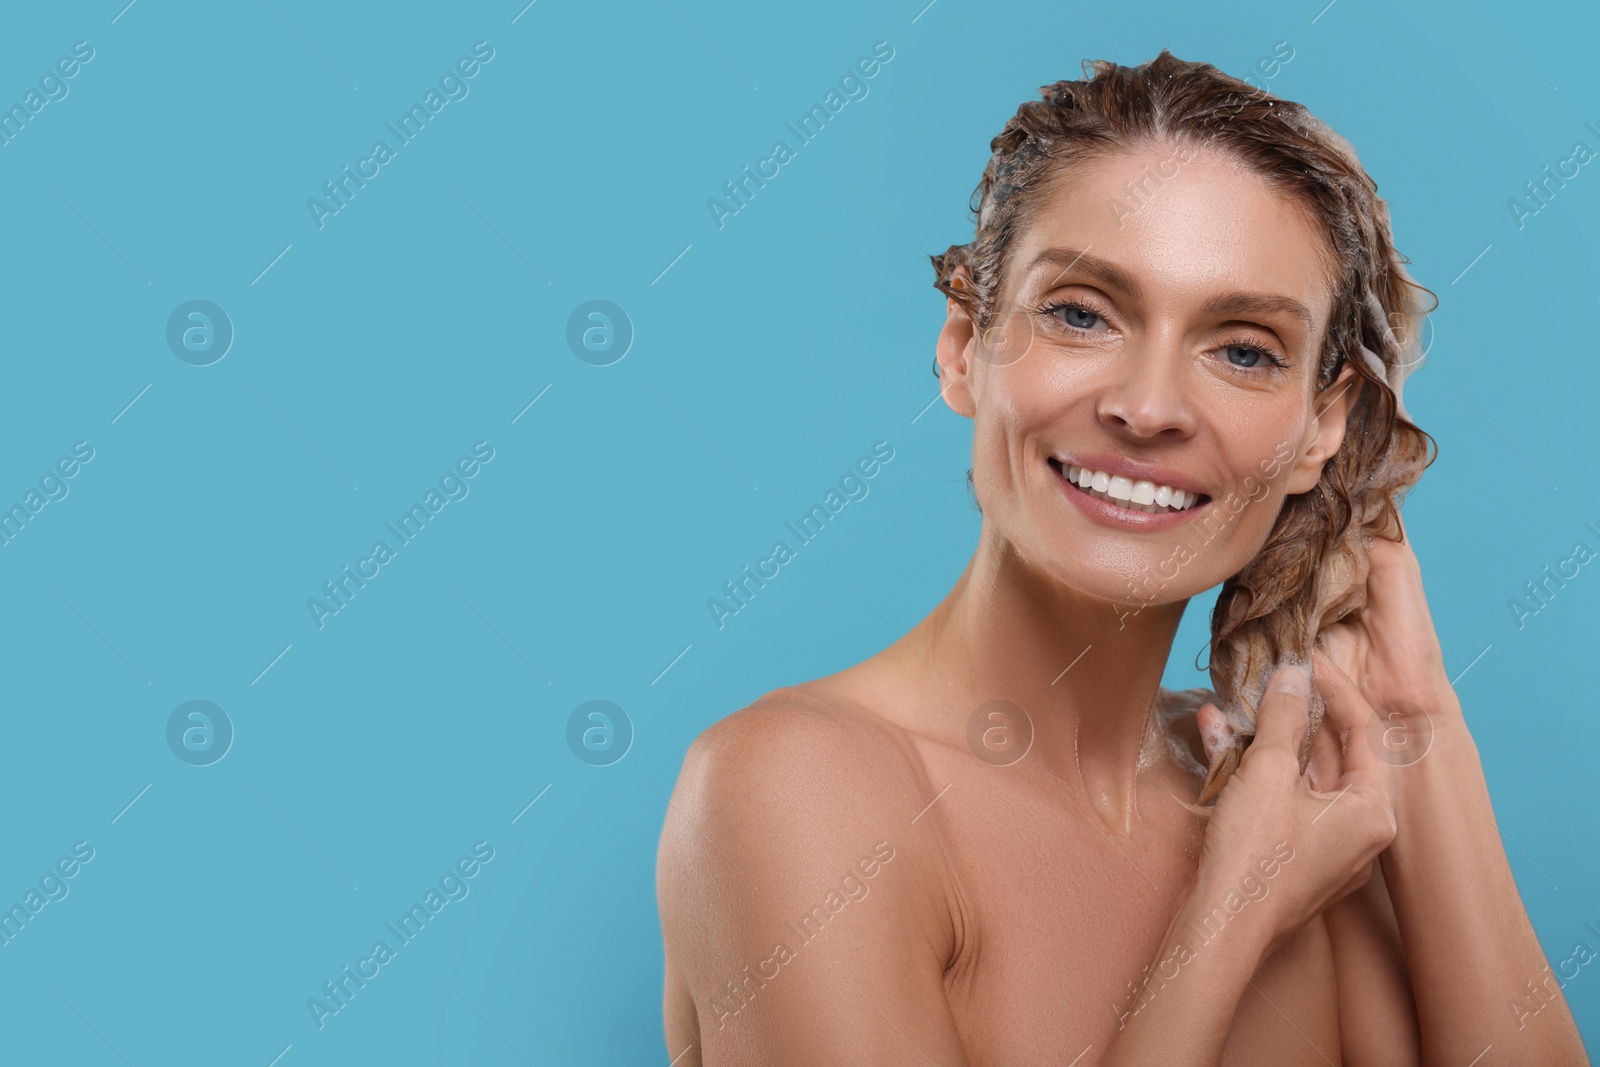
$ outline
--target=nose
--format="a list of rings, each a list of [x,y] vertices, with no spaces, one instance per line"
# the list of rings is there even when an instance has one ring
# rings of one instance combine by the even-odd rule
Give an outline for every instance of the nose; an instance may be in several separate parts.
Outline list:
[[[1125,347],[1111,367],[1095,400],[1095,416],[1107,431],[1131,439],[1146,440],[1186,438],[1195,432],[1196,419],[1188,382],[1189,359],[1177,344],[1165,344],[1148,338],[1144,343]]]

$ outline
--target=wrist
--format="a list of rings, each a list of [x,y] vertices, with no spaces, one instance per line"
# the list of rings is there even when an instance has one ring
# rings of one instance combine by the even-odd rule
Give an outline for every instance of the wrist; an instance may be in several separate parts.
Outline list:
[[[1479,751],[1464,721],[1438,723],[1428,740],[1427,747],[1412,761],[1396,767],[1394,774],[1397,835],[1389,850],[1405,850],[1413,836],[1419,834],[1437,834],[1440,813],[1458,809],[1464,800],[1478,809],[1487,801],[1486,783]]]
[[[1396,765],[1396,784],[1402,791],[1411,786],[1445,786],[1453,774],[1463,772],[1481,772],[1481,761],[1476,743],[1469,730],[1457,702],[1435,704],[1414,731],[1414,751],[1404,756],[1388,760]]]
[[[1419,765],[1430,762],[1476,761],[1476,745],[1467,727],[1459,699],[1448,686],[1412,691],[1374,702],[1374,712],[1366,730],[1366,741],[1373,752],[1384,762],[1396,768],[1396,785],[1402,789],[1424,776],[1410,773]]]
[[[1195,956],[1207,955],[1209,964],[1218,965],[1228,960],[1237,965],[1247,979],[1270,953],[1278,938],[1276,905],[1282,893],[1273,891],[1283,877],[1284,863],[1269,853],[1266,865],[1270,878],[1254,866],[1240,867],[1226,875],[1201,876],[1175,919],[1164,951],[1172,953],[1180,941]],[[1281,854],[1292,857],[1293,850],[1285,847]]]

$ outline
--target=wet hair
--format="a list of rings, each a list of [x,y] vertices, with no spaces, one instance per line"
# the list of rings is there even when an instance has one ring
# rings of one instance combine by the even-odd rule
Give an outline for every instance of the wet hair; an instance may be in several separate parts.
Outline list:
[[[1212,759],[1197,801],[1212,801],[1233,772],[1254,731],[1255,709],[1275,666],[1291,661],[1312,669],[1311,650],[1320,630],[1365,607],[1370,537],[1400,541],[1399,503],[1438,453],[1433,438],[1410,421],[1401,398],[1403,382],[1427,354],[1420,344],[1424,317],[1438,305],[1436,295],[1410,278],[1393,243],[1388,210],[1349,142],[1297,103],[1277,97],[1204,63],[1179,60],[1166,51],[1136,68],[1100,60],[1083,62],[1084,78],[1041,87],[1041,100],[1024,102],[991,144],[991,157],[970,202],[976,229],[974,240],[932,257],[937,288],[966,310],[981,331],[994,319],[1011,248],[1049,194],[1085,164],[1153,145],[1208,147],[1238,161],[1277,191],[1308,209],[1327,239],[1322,254],[1334,281],[1334,300],[1314,381],[1323,390],[1349,365],[1355,373],[1347,387],[1358,388],[1342,442],[1311,491],[1288,498],[1257,556],[1223,584],[1212,615],[1209,671],[1219,706],[1234,728],[1234,739]],[[1313,685],[1310,726],[1315,729],[1323,709]],[[1301,771],[1309,755],[1309,739],[1301,749]]]

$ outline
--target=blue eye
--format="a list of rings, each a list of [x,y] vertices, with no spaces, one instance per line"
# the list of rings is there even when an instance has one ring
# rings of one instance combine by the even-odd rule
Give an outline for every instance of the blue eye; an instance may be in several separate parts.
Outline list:
[[[1053,318],[1062,326],[1071,331],[1086,332],[1097,332],[1092,329],[1096,320],[1104,321],[1104,314],[1089,304],[1077,301],[1058,301],[1047,303],[1037,309],[1038,314],[1049,318]]]
[[[1215,350],[1225,352],[1227,365],[1243,372],[1267,373],[1272,368],[1282,369],[1288,366],[1287,362],[1270,349],[1248,336],[1242,336],[1226,341]],[[1054,319],[1068,330],[1084,333],[1097,332],[1094,328],[1098,319],[1104,325],[1105,315],[1086,303],[1074,300],[1048,303],[1037,310],[1040,315]],[[1243,360],[1235,359],[1236,354],[1243,354]]]
[[[1258,349],[1242,345],[1230,345],[1225,348],[1231,361],[1234,365],[1246,368],[1254,368],[1267,358],[1265,353]],[[1232,359],[1235,353],[1241,353],[1249,358],[1250,362],[1239,362]]]
[[[1274,368],[1282,369],[1288,366],[1287,362],[1268,349],[1257,344],[1247,343],[1249,339],[1242,338],[1238,340],[1226,342],[1222,347],[1229,365],[1244,370],[1260,370],[1264,371]],[[1248,362],[1239,362],[1233,358],[1235,354],[1243,354]]]
[[[1073,316],[1079,316],[1090,320],[1099,319],[1099,315],[1091,310],[1078,305],[1067,304],[1057,306],[1054,310],[1061,313],[1057,317],[1061,318],[1064,323],[1077,329],[1088,329],[1092,323],[1086,323],[1082,321],[1074,321]]]

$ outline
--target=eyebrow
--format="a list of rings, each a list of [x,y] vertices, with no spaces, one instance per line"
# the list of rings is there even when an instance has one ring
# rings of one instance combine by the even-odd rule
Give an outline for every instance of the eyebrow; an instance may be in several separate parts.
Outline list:
[[[1308,337],[1316,332],[1311,312],[1302,302],[1282,294],[1245,291],[1233,291],[1213,295],[1201,307],[1201,312],[1207,314],[1263,315],[1281,312],[1297,317]],[[1054,264],[1081,272],[1137,300],[1144,299],[1144,290],[1132,274],[1108,261],[1071,248],[1050,248],[1042,251],[1029,266],[1029,273],[1043,265]]]

